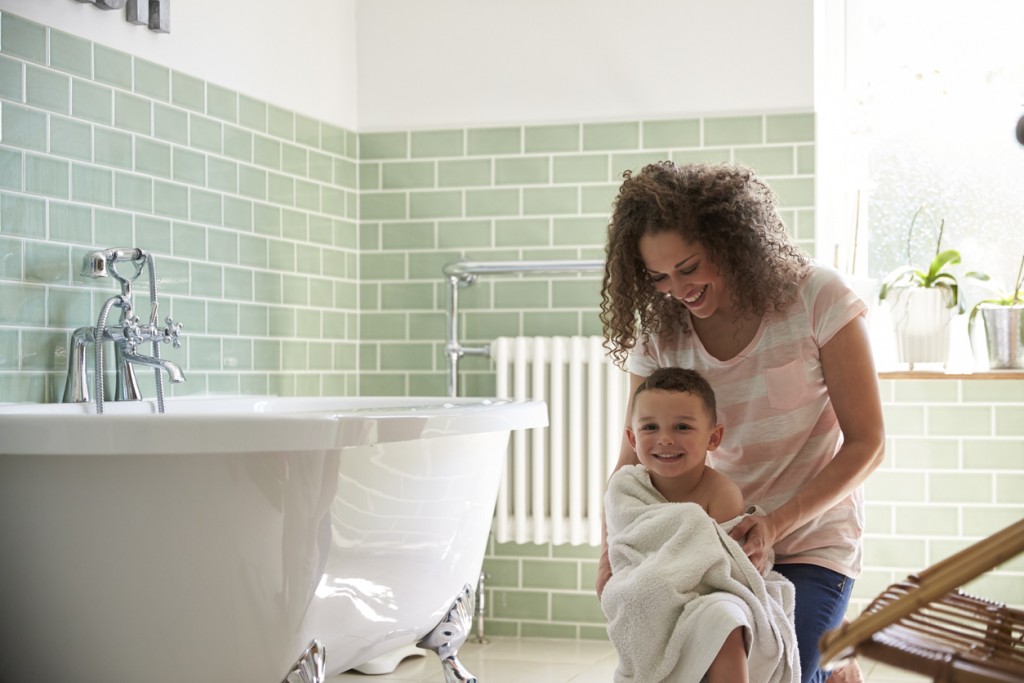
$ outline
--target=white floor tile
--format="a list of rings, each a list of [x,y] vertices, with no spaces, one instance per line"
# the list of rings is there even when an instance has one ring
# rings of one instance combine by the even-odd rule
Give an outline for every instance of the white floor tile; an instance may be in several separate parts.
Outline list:
[[[862,668],[865,672],[866,679],[866,683],[919,683],[930,682],[934,679],[930,677],[893,667],[880,663],[872,663],[870,670],[866,668],[863,663],[867,660],[861,659],[862,664]]]
[[[574,677],[570,679],[568,683],[610,683],[614,678],[614,674],[617,664],[617,658],[613,652],[596,662]]]
[[[460,648],[459,656],[465,667],[477,677],[481,683],[520,683],[527,680],[533,683],[607,683],[611,681],[617,659],[611,644],[604,642],[545,639],[516,639],[492,638],[487,644],[467,643]],[[403,661],[393,673],[371,676],[349,671],[330,678],[327,683],[444,683],[444,673],[435,654],[428,652],[425,657],[411,657]]]
[[[605,656],[615,653],[611,643],[599,641],[584,641],[557,639],[524,638],[522,639],[495,639],[485,645],[466,644],[461,652],[468,656],[475,655],[488,658],[517,661],[558,662],[590,665]]]
[[[487,644],[467,643],[460,649],[460,660],[483,683],[612,683],[618,656],[611,644],[606,642],[529,638],[491,638]],[[428,651],[425,656],[410,657],[403,661],[393,673],[374,676],[348,672],[330,678],[327,683],[444,683],[444,675],[439,661],[434,653]],[[929,678],[862,658],[860,664],[866,683],[925,683]]]

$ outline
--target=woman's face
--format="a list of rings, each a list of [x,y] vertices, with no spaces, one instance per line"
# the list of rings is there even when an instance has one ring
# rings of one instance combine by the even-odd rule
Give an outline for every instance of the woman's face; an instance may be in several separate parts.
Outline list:
[[[646,233],[639,240],[639,251],[652,284],[657,291],[678,300],[697,318],[707,318],[717,312],[730,312],[732,306],[726,282],[716,265],[710,260],[704,247],[700,243],[687,241],[675,232],[665,231],[657,233]]]

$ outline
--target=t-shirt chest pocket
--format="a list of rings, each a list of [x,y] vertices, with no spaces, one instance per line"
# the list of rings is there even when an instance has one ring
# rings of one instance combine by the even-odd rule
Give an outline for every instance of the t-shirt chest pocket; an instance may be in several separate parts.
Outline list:
[[[773,408],[784,410],[795,408],[804,403],[809,393],[809,389],[805,362],[801,359],[797,359],[783,366],[766,370],[766,386],[769,403]]]

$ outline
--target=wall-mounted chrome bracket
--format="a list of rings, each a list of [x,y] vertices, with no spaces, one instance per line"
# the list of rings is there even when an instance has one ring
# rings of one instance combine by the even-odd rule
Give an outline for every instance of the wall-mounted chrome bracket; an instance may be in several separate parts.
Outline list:
[[[490,346],[466,347],[459,342],[458,293],[460,288],[467,287],[475,283],[478,275],[504,273],[538,273],[599,271],[604,269],[604,260],[591,260],[513,261],[499,261],[479,262],[462,260],[446,264],[443,269],[447,284],[446,312],[447,316],[445,355],[448,363],[447,386],[447,395],[455,398],[458,394],[458,364],[463,355],[490,357]]]

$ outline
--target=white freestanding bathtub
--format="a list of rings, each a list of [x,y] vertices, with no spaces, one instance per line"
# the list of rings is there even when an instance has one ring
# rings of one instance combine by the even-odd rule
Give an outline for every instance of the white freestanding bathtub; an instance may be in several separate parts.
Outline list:
[[[479,577],[510,431],[546,425],[544,402],[432,398],[262,398],[194,399],[168,399],[165,414],[157,414],[153,402],[106,402],[104,415],[95,415],[93,404],[0,404],[0,680],[57,683],[227,681],[250,683],[320,680],[419,641],[448,660],[444,676],[463,681],[455,652],[469,626],[457,623],[471,608],[460,600]]]

